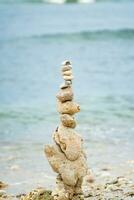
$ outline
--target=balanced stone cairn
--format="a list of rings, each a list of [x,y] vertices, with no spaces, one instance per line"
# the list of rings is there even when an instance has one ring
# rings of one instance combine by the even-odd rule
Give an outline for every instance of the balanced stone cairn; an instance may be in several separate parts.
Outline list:
[[[45,153],[50,164],[53,170],[58,174],[56,182],[56,189],[52,193],[54,200],[71,200],[84,199],[80,197],[84,196],[83,195],[82,186],[84,178],[87,179],[90,175],[87,165],[86,158],[82,145],[83,140],[81,137],[74,129],[76,126],[76,122],[74,118],[74,114],[80,111],[80,106],[76,103],[73,100],[72,81],[73,77],[72,72],[72,66],[69,60],[62,63],[62,70],[61,68],[63,79],[66,81],[60,87],[60,89],[57,95],[57,103],[58,111],[60,114],[60,119],[61,123],[56,129],[53,135],[53,139],[55,143],[53,146],[47,145],[45,147]]]

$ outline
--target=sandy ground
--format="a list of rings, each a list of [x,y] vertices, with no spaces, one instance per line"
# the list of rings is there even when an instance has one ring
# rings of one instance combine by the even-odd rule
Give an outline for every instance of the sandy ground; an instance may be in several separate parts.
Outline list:
[[[123,199],[129,200],[134,199],[134,184],[132,180],[122,176],[123,177],[110,178],[106,178],[106,174],[108,173],[107,169],[104,169],[103,175],[103,177],[105,173],[105,177],[103,179],[103,183],[98,183],[101,181],[97,180],[92,183],[91,182],[90,188],[84,188],[84,199],[82,196],[77,199],[81,200],[83,199],[88,200],[125,200]],[[26,194],[19,194],[15,196],[14,195],[6,194],[6,187],[8,187],[7,185],[1,182],[0,183],[0,200],[13,200],[17,199],[24,200],[50,200],[54,199],[51,196],[51,191],[45,190],[45,188],[40,188],[42,187],[32,190],[30,193]]]
[[[112,155],[111,163],[109,160],[104,159],[100,157],[99,160],[96,159],[95,155],[92,157],[96,160],[96,165],[93,166],[95,167],[90,166],[95,170],[93,170],[94,182],[90,183],[90,187],[86,187],[84,188],[84,199],[87,200],[130,200],[134,199],[134,160],[129,160],[123,159],[121,163],[120,160],[116,158],[114,159]],[[31,186],[31,188],[28,187],[25,191],[22,184],[22,189],[15,193],[13,192],[17,190],[16,189],[16,188],[13,190],[12,185],[3,182],[3,180],[0,181],[0,200],[52,200],[51,193],[52,192],[48,190],[54,188],[55,178],[53,180],[52,188],[51,186],[50,189],[47,183],[47,180],[44,180],[44,179],[40,174],[37,180],[36,178],[36,182],[40,180],[40,184],[38,188],[38,186]],[[15,170],[14,169],[14,174],[18,175],[17,172],[19,171]],[[112,159],[113,161],[118,160],[120,161],[114,163],[113,164]],[[23,174],[21,170],[19,174]],[[45,182],[41,182],[43,178],[44,181]],[[80,197],[79,200],[83,198],[83,197]],[[106,154],[103,155],[106,157]],[[99,165],[97,161],[100,163]],[[30,189],[33,188],[33,190]]]

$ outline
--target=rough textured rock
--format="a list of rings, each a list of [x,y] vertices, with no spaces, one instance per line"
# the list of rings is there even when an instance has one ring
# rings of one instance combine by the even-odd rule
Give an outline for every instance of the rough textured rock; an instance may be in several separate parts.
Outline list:
[[[80,111],[80,106],[76,103],[72,101],[67,101],[63,103],[61,103],[58,99],[57,104],[57,108],[59,113],[64,114],[68,114],[72,115]]]
[[[60,90],[57,95],[57,97],[56,95],[57,99],[59,99],[60,102],[71,101],[73,98],[73,92],[71,87],[67,87],[65,88]]]
[[[59,130],[54,133],[54,141],[59,145],[61,149],[69,160],[73,160],[71,161],[78,159],[78,158],[80,155],[82,147],[82,138],[73,130],[75,129],[68,128],[62,125],[60,125],[58,129]]]
[[[62,160],[64,160],[65,156],[61,151],[59,147],[60,146],[54,145],[46,145],[45,148],[45,153],[47,157],[50,164],[54,171],[58,173],[59,171],[60,165]]]
[[[21,196],[20,200],[54,200],[52,196],[51,195],[51,191],[48,191],[43,188],[38,188],[31,191],[31,192],[26,195],[22,196],[24,195]]]
[[[5,182],[0,181],[0,189],[6,188],[8,185],[9,184],[3,183]]]
[[[55,145],[49,146],[51,145],[47,145],[46,149],[45,147],[45,152],[47,156],[49,162],[51,166],[55,172],[59,173],[63,181],[66,185],[73,186],[77,186],[77,184],[78,180],[82,180],[83,178],[87,173],[88,168],[87,167],[86,159],[83,153],[82,152],[77,160],[73,161],[68,160],[64,153]]]
[[[72,200],[133,200],[134,198],[134,186],[132,174],[131,175],[131,179],[126,176],[121,176],[115,177],[114,173],[109,179],[105,180],[104,181],[103,177],[100,183],[100,177],[98,181],[91,183],[87,185],[85,182],[90,182],[88,175],[84,178],[84,183],[82,187],[85,195],[81,194],[82,192],[80,188],[81,183],[80,181],[78,185],[77,183],[77,187],[69,186],[63,183],[63,181],[60,175],[57,176],[56,183],[56,187],[54,191],[52,192],[41,187],[33,190],[27,194],[19,194],[15,195],[7,194],[6,191],[0,191],[0,200],[21,200],[50,200],[59,199],[64,200],[64,199],[68,200],[69,198]]]
[[[73,116],[71,115],[66,114],[62,114],[60,118],[63,125],[67,127],[74,128],[76,127],[76,122]]]
[[[83,141],[79,134],[73,129],[76,127],[76,122],[73,115],[80,111],[80,107],[74,100],[73,102],[72,82],[73,77],[72,72],[72,67],[70,61],[65,61],[62,65],[62,75],[65,83],[60,86],[61,89],[57,95],[57,107],[60,114],[61,123],[54,133],[53,137],[55,145],[47,145],[45,148],[45,153],[50,164],[53,170],[58,174],[56,184],[56,189],[52,193],[54,200],[78,200],[83,199],[82,185],[84,178],[90,176],[87,165],[86,158],[82,145]]]

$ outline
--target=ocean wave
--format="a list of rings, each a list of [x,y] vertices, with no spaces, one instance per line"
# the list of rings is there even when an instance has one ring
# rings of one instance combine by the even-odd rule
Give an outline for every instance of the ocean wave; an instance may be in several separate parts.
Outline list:
[[[75,41],[79,40],[102,40],[119,39],[125,39],[129,40],[134,39],[134,29],[130,29],[124,28],[126,29],[110,30],[106,30],[108,29],[103,30],[99,30],[85,31],[75,32],[55,33],[37,34],[32,35],[28,36],[24,36],[18,37],[5,39],[9,41],[16,40],[21,40],[38,39],[55,40],[67,40],[71,41],[71,40]],[[3,43],[3,40],[2,41]]]
[[[131,2],[133,2],[133,0],[117,0],[119,1],[113,0],[0,0],[0,3],[27,3],[25,2],[30,3],[48,3],[52,4],[50,3],[58,4],[73,3],[93,3],[100,2],[98,3],[103,2],[128,2],[126,3]]]
[[[77,32],[67,33],[59,33],[51,34],[47,34],[36,36],[31,36],[33,37],[37,37],[50,38],[48,37],[53,38],[57,38],[68,37],[66,38],[74,37],[83,39],[87,40],[85,39],[93,39],[102,38],[100,39],[105,38],[103,39],[110,38],[116,38],[133,39],[134,37],[134,29],[121,29],[117,30],[102,30],[86,31]]]
[[[95,0],[0,0],[0,3],[23,3],[27,2],[32,3],[52,3],[57,4],[72,3],[94,3],[97,1]]]
[[[55,3],[59,4],[68,3],[94,3],[97,1],[95,0],[42,0],[46,3]]]

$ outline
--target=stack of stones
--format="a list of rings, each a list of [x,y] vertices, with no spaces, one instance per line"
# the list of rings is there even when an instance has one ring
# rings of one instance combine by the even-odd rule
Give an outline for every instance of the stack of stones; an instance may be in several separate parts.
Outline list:
[[[70,61],[65,61],[62,65],[62,75],[65,82],[60,87],[60,89],[57,95],[57,99],[58,111],[60,115],[61,124],[57,127],[53,135],[54,142],[55,144],[51,146],[47,145],[45,148],[45,153],[50,164],[53,170],[58,174],[56,184],[56,189],[52,193],[54,200],[74,200],[79,199],[82,194],[83,194],[82,189],[83,178],[87,176],[88,172],[88,169],[86,161],[86,157],[82,147],[82,143],[83,141],[81,137],[74,129],[76,126],[76,122],[74,118],[74,114],[80,111],[80,106],[76,103],[73,100],[72,81],[73,77],[72,72],[72,67]]]

